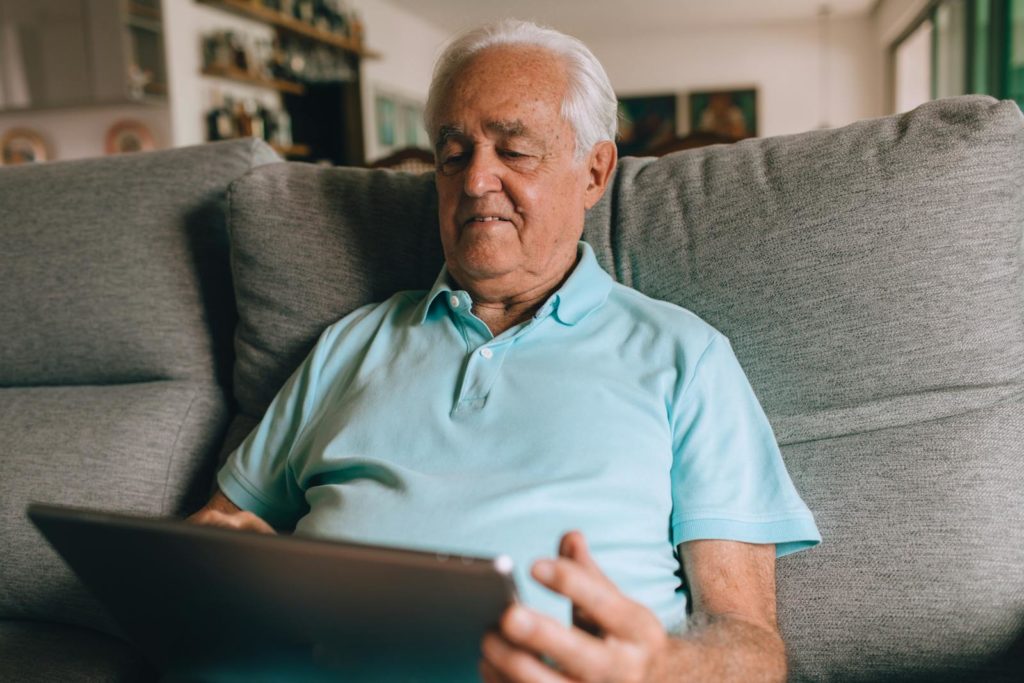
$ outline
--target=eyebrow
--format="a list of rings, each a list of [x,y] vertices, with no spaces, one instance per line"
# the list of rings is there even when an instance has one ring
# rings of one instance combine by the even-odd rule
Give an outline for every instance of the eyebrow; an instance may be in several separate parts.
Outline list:
[[[525,135],[527,130],[525,125],[520,120],[516,120],[488,122],[484,127],[488,130],[497,133],[505,137],[519,137]]]
[[[516,119],[514,120],[499,120],[485,123],[485,129],[506,138],[515,137],[522,137],[528,134],[527,128],[521,120]],[[452,138],[465,137],[466,133],[461,127],[454,125],[440,125],[439,130],[436,147],[439,149],[445,145],[448,140]]]
[[[457,126],[449,125],[441,125],[439,131],[437,139],[436,148],[439,149],[444,146],[448,140],[454,137],[461,137],[465,135],[464,130]]]

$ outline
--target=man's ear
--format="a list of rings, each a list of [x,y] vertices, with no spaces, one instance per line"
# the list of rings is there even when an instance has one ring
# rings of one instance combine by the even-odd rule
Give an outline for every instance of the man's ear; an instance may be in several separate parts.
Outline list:
[[[588,184],[585,197],[585,208],[589,209],[595,205],[603,195],[617,163],[617,148],[612,141],[605,140],[597,143],[591,151],[588,160]]]

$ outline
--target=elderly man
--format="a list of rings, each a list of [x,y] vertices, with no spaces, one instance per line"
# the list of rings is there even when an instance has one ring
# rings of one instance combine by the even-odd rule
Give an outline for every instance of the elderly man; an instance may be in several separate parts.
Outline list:
[[[775,616],[774,558],[819,542],[814,520],[792,486],[767,422],[725,338],[693,314],[617,284],[599,267],[589,246],[580,241],[586,211],[602,197],[616,164],[616,99],[601,65],[583,44],[554,30],[506,20],[455,39],[438,61],[425,115],[437,152],[436,182],[445,266],[429,292],[400,292],[384,303],[362,307],[329,328],[271,405],[263,421],[230,458],[218,477],[220,490],[193,521],[266,531],[295,528],[301,534],[477,554],[508,553],[518,562],[523,603],[509,608],[496,631],[482,641],[481,675],[488,681],[554,681],[783,680],[787,663]]]

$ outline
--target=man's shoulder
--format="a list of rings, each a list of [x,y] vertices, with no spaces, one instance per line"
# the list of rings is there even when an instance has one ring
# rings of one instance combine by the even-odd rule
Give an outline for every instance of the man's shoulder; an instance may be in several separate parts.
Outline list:
[[[631,324],[641,328],[648,328],[661,337],[673,339],[677,342],[707,346],[715,337],[723,337],[719,331],[691,310],[671,302],[654,298],[626,285],[617,282],[612,285],[608,299],[609,313],[629,320]]]
[[[412,320],[427,294],[427,290],[402,290],[382,301],[368,303],[356,308],[325,328],[321,336],[321,343],[337,341],[341,338],[362,332],[372,334],[385,325],[398,325]]]

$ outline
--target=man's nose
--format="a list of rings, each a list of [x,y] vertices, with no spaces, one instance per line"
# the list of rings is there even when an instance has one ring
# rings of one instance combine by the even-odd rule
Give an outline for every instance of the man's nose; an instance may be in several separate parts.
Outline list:
[[[474,197],[481,197],[490,192],[495,192],[500,190],[502,186],[500,174],[501,169],[500,162],[493,153],[487,150],[478,150],[473,153],[465,173],[465,194]]]

